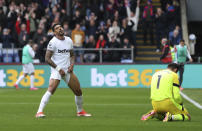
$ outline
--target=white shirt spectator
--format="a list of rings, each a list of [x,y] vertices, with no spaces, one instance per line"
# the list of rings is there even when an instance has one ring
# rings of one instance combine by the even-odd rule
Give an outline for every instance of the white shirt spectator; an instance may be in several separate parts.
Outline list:
[[[132,18],[131,15],[131,11],[129,6],[126,6],[127,11],[127,15],[129,19],[128,24],[129,25],[133,24],[129,21],[132,20],[133,21],[135,25],[133,26],[132,31],[135,31],[133,32],[137,31],[138,24],[139,18],[139,14],[140,10],[139,6],[136,7],[136,11],[134,16]]]

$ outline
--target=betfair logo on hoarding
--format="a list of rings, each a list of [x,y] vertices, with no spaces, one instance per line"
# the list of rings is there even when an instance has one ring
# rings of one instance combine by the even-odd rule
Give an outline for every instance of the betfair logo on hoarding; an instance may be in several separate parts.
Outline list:
[[[105,73],[99,72],[97,68],[92,68],[91,71],[91,86],[97,87],[102,86],[112,86],[112,87],[116,86],[120,87],[131,86],[131,87],[141,85],[145,86],[149,86],[151,82],[152,74],[159,70],[154,70],[154,71],[151,69],[144,69],[141,73],[139,70],[131,69],[125,70],[127,69],[122,69],[112,73],[113,72]]]

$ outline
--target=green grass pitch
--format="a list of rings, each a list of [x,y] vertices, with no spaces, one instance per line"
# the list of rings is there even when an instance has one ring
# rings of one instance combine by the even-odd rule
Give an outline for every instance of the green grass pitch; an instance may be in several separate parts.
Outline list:
[[[44,111],[47,117],[43,119],[37,119],[34,117],[39,105],[41,98],[44,93],[46,89],[40,89],[37,91],[31,91],[28,89],[21,89],[17,91],[13,89],[0,89],[0,131],[189,131],[202,131],[202,111],[194,106],[190,103],[186,101],[184,103],[186,107],[192,116],[192,120],[189,122],[172,122],[164,123],[155,119],[149,121],[143,122],[140,120],[141,116],[152,108],[149,98],[150,93],[149,89],[143,88],[134,89],[130,88],[112,88],[114,89],[106,88],[89,88],[83,89],[84,101],[84,108],[87,112],[92,113],[93,117],[76,117],[76,107],[74,101],[74,96],[72,92],[68,89],[62,88],[64,89],[57,89],[56,93],[52,96],[49,102]],[[190,97],[202,104],[202,89],[185,89],[183,92],[187,94]]]

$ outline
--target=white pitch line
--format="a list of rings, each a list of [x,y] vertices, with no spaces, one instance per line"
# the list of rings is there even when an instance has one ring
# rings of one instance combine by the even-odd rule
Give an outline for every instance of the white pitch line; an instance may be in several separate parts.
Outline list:
[[[191,103],[197,107],[197,108],[202,109],[202,105],[201,105],[197,102],[190,98],[185,94],[181,92],[180,93],[182,96],[184,98]]]
[[[93,106],[144,106],[149,105],[149,103],[147,104],[107,104],[101,103],[99,104],[86,104],[84,105]],[[17,103],[18,102],[14,103],[0,103],[0,105],[19,105],[17,104],[22,105],[27,105],[34,104],[32,105],[38,104],[40,103],[25,103],[21,102]],[[60,103],[47,103],[50,104],[58,105],[62,105],[71,106],[76,104],[72,104]]]

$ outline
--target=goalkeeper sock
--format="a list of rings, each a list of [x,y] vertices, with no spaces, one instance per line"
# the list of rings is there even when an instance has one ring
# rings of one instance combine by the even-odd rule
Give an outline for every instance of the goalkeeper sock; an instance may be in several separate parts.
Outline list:
[[[43,96],[41,100],[39,108],[37,113],[42,112],[43,112],[44,107],[45,107],[49,100],[51,95],[52,95],[50,91],[46,91],[46,92]]]
[[[175,114],[177,115],[172,115],[172,120],[179,121],[185,121],[189,120],[189,117],[187,115],[183,114]]]
[[[82,110],[83,99],[82,96],[75,96],[75,101],[77,108],[77,112],[81,112]]]
[[[18,79],[16,83],[17,86],[19,84],[21,80],[23,80],[25,76],[23,75],[21,75]]]

